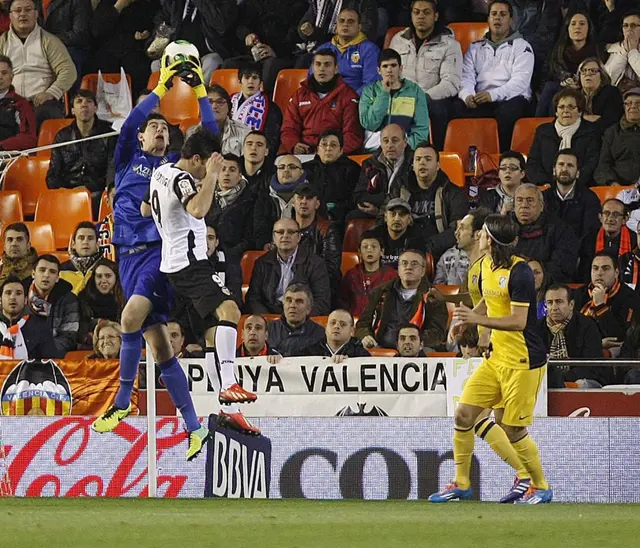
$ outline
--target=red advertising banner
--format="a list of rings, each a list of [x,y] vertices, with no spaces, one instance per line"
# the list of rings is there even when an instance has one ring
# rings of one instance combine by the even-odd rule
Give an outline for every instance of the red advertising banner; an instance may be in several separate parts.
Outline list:
[[[640,392],[610,391],[606,390],[550,390],[548,396],[548,415],[562,417],[574,416],[595,417],[640,417]]]
[[[28,360],[22,361],[0,360],[0,415],[70,415],[97,416],[105,412],[115,397],[119,384],[119,360],[85,359],[80,361],[60,360]],[[138,411],[138,393],[136,384],[132,398],[135,415]]]

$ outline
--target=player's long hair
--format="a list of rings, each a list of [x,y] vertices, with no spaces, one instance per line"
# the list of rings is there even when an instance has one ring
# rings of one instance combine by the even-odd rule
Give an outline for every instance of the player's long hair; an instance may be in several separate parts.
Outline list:
[[[510,217],[505,215],[491,214],[486,217],[484,227],[491,239],[491,250],[490,252],[493,263],[496,267],[509,268],[512,264],[515,251],[515,246],[518,240],[518,224]]]

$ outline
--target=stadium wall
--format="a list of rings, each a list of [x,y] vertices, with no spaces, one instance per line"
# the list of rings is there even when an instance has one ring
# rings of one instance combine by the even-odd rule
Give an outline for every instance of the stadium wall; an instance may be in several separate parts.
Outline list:
[[[205,454],[189,464],[184,459],[186,445],[184,432],[177,418],[158,419],[158,493],[162,497],[245,496],[279,498],[301,497],[319,499],[361,498],[370,499],[423,499],[453,478],[451,439],[452,419],[446,418],[337,417],[333,418],[261,418],[254,420],[266,436],[255,438],[240,436],[223,429],[216,430]],[[12,490],[18,496],[91,496],[134,497],[147,495],[145,419],[135,418],[122,423],[113,433],[100,435],[90,431],[91,417],[0,417],[0,435],[6,457],[0,468],[7,467]],[[640,502],[640,495],[636,489],[619,489],[623,485],[640,484],[640,418],[549,418],[537,420],[531,431],[536,440],[557,502]],[[494,502],[508,490],[513,478],[512,470],[495,456],[485,443],[477,441],[473,464],[473,484],[476,498]]]

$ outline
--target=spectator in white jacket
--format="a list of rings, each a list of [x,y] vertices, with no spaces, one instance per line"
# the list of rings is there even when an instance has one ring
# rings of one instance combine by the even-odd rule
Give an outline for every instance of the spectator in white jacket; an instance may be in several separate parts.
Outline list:
[[[494,0],[490,3],[488,16],[489,30],[484,39],[471,44],[464,57],[463,64],[462,86],[454,106],[453,118],[493,118],[497,120],[501,152],[509,149],[514,125],[518,119],[527,115],[530,109],[531,83],[534,66],[534,54],[531,45],[518,34],[512,32],[513,8],[507,0]]]
[[[462,74],[462,56],[460,44],[453,38],[453,32],[439,20],[440,15],[436,0],[413,0],[411,7],[411,26],[396,34],[390,43],[390,47],[398,52],[402,59],[403,73],[404,77],[418,84],[427,96],[429,114],[431,121],[431,129],[433,142],[440,151],[443,147],[446,129],[450,116],[451,106],[460,89]]]
[[[640,10],[635,10],[626,14],[623,19],[622,28],[623,40],[617,43],[611,44],[608,48],[609,57],[606,63],[605,68],[611,79],[613,85],[618,87],[623,93],[633,88],[640,87]]]
[[[65,92],[69,90],[76,80],[77,74],[75,66],[66,48],[59,38],[41,28],[37,23],[38,14],[34,0],[10,0],[9,7],[10,29],[0,37],[0,53],[10,58],[13,64],[14,76],[13,84],[18,94],[28,99],[33,104],[35,111],[36,123],[38,130],[43,120],[51,118],[63,118],[65,114],[61,99]]]

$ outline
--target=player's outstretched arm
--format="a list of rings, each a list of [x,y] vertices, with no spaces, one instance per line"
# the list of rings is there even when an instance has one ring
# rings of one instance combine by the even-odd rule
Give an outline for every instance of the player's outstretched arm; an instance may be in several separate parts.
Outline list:
[[[201,65],[192,64],[192,68],[188,73],[183,75],[181,79],[191,86],[198,100],[199,105],[201,122],[203,127],[214,136],[218,136],[220,131],[211,106],[208,99],[205,84],[203,71]]]
[[[194,217],[198,219],[203,219],[209,211],[212,203],[215,188],[219,174],[222,170],[223,156],[218,153],[214,153],[207,162],[207,172],[205,176],[201,181],[201,185],[197,193],[187,202],[186,211]]]

